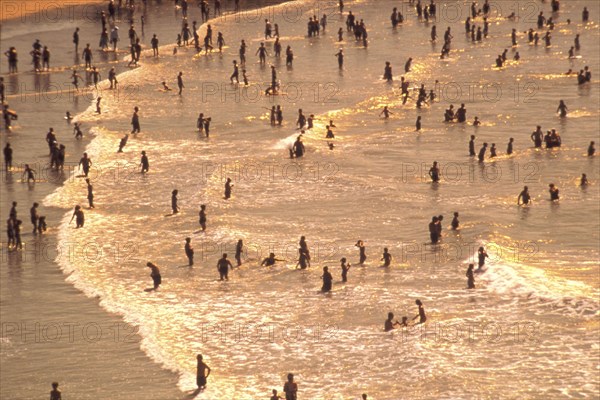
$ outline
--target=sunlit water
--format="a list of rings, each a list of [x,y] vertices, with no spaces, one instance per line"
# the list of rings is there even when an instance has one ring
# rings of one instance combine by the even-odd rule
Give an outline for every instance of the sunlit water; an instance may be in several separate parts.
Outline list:
[[[405,3],[406,22],[393,31],[388,18],[397,1],[358,1],[345,4],[369,29],[368,49],[349,35],[334,4],[291,3],[236,17],[211,20],[214,32],[223,31],[227,46],[223,51],[197,57],[190,46],[172,55],[173,44],[162,46],[159,60],[144,53],[140,67],[119,75],[122,91],[107,91],[107,82],[101,83],[103,114],[96,117],[94,105],[78,117],[96,136],[86,150],[97,167],[91,171],[97,209],[86,211],[86,228],[76,230],[70,222],[72,205],[87,204],[84,179],[74,177],[44,201],[67,210],[58,238],[88,247],[85,255],[58,260],[72,283],[87,294],[101,296],[101,305],[139,327],[145,352],[164,367],[180,373],[180,390],[195,389],[195,354],[203,353],[214,372],[201,399],[258,399],[281,386],[287,372],[295,373],[302,399],[347,398],[366,392],[375,399],[420,398],[592,398],[598,395],[598,159],[585,157],[588,143],[598,139],[598,23],[581,24],[581,9],[587,5],[595,22],[599,6],[589,1],[563,2],[550,48],[529,46],[521,33],[535,25],[535,14],[524,7],[517,23],[492,15],[489,39],[474,45],[464,34],[463,22],[470,5],[452,2],[463,15],[449,22],[439,5],[438,42],[429,43],[431,23],[418,22]],[[279,24],[283,48],[291,44],[295,57],[292,69],[271,54],[263,67],[254,54],[262,37],[264,16]],[[412,71],[405,75],[414,89],[424,82],[428,91],[434,88],[440,102],[417,110],[413,99],[402,107],[398,85],[408,56],[414,58]],[[390,334],[381,331],[387,312],[414,317],[417,297],[424,302],[429,322],[423,327]],[[308,154],[301,160],[288,159],[288,149],[298,134],[294,124],[298,108],[316,116],[315,128],[303,135]],[[219,282],[215,264],[223,251],[232,255],[238,238],[247,244],[243,267],[234,269],[228,282]],[[465,269],[481,244],[489,251],[488,272],[476,277],[477,290],[466,291]],[[529,135],[538,126],[559,131],[564,141],[561,150],[533,150]],[[242,38],[248,43],[246,68],[251,86],[230,85],[231,66]],[[499,157],[481,164],[467,155],[469,135],[476,134],[476,151],[484,141],[497,144]],[[517,49],[522,60],[496,70],[494,58],[510,45],[511,28],[521,32]],[[341,284],[339,258],[358,261],[357,239],[365,241],[368,259],[365,266],[352,266],[347,284]],[[313,13],[328,14],[327,34],[311,39],[305,37],[306,21]],[[469,124],[443,124],[443,113],[450,103],[467,105]],[[312,267],[304,271],[295,270],[298,239],[305,234],[312,253]],[[131,137],[123,153],[116,153],[120,139],[128,132],[134,105],[140,107],[142,133]],[[443,245],[430,246],[427,225],[433,215],[445,215]],[[269,98],[262,94],[270,81],[270,63],[276,66],[285,94]],[[590,67],[595,81],[581,88],[563,72]],[[144,292],[151,284],[146,261],[160,265],[164,282],[157,292]],[[454,36],[450,60],[439,60],[445,27],[451,26]],[[336,280],[332,294],[320,294],[322,267],[328,265]],[[174,89],[178,70],[184,72],[184,96],[158,90],[163,79]],[[213,118],[209,140],[194,130],[199,112]],[[268,108],[281,103],[285,119],[282,127],[270,127]],[[434,159],[442,164],[442,182],[432,186],[426,173]],[[192,237],[197,263],[189,269],[183,250],[184,238]],[[516,196],[528,184],[534,200],[530,207],[517,207]],[[581,59],[566,59],[576,33],[581,33]],[[181,214],[169,217],[171,190],[178,189]],[[333,151],[326,145],[325,126],[331,118],[336,125]],[[392,62],[395,78],[393,86],[381,80],[385,60]],[[201,233],[198,223],[199,204],[207,204],[208,230]],[[560,204],[549,203],[547,188],[551,181],[561,189]],[[395,256],[391,269],[379,268],[383,246]],[[151,166],[148,175],[139,174],[140,151],[147,151]],[[270,268],[258,266],[271,250],[283,261]],[[559,99],[565,100],[571,115],[562,121],[555,112]],[[234,180],[233,198],[223,201],[223,188],[227,176]],[[447,231],[454,211],[460,212],[461,230]],[[343,71],[339,71],[334,54],[343,47],[346,57]],[[578,187],[580,173],[586,173],[592,183],[586,190]],[[509,137],[515,137],[515,155],[504,155]],[[394,113],[388,121],[378,116],[385,104]],[[179,26],[178,16],[165,14],[164,24]],[[415,133],[416,116],[422,115],[423,131]],[[531,3],[538,9],[550,15],[549,4]],[[344,25],[344,41],[338,44],[336,31]],[[476,114],[483,123],[479,128],[470,125]]]

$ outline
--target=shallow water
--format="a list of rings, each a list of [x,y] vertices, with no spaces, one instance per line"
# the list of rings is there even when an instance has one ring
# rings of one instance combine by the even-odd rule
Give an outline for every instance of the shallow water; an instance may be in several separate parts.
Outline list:
[[[214,30],[223,32],[228,48],[195,58],[191,47],[172,55],[172,45],[163,46],[158,61],[145,54],[141,67],[118,75],[122,90],[110,92],[102,82],[103,114],[96,117],[93,106],[76,118],[96,136],[86,148],[95,165],[90,176],[94,184],[96,209],[86,212],[86,228],[77,230],[70,224],[72,204],[86,204],[85,182],[74,176],[44,200],[44,205],[66,209],[59,235],[60,243],[75,243],[77,256],[57,260],[73,284],[90,296],[101,296],[100,306],[123,315],[126,322],[139,326],[143,350],[155,361],[180,375],[179,388],[184,391],[195,389],[195,355],[202,352],[213,370],[207,390],[199,397],[210,399],[255,399],[280,386],[289,371],[296,375],[302,398],[347,398],[365,392],[376,399],[524,397],[531,398],[595,397],[598,392],[598,280],[599,201],[597,157],[585,157],[587,145],[599,135],[597,81],[578,88],[575,78],[562,75],[568,68],[599,70],[597,22],[579,23],[584,4],[597,20],[598,4],[584,0],[562,4],[550,48],[528,46],[524,37],[519,38],[520,62],[493,69],[495,57],[509,45],[512,27],[522,33],[533,25],[531,6],[550,14],[549,4],[524,3],[519,22],[491,17],[490,38],[474,46],[464,35],[463,21],[469,6],[460,2],[441,6],[438,36],[450,25],[454,36],[450,61],[439,60],[440,42],[429,43],[430,24],[418,22],[411,11],[403,25],[392,31],[388,18],[397,1],[361,1],[346,4],[369,28],[369,46],[365,49],[345,32],[345,42],[337,43],[336,29],[344,22],[331,3],[295,2],[211,21]],[[260,66],[254,53],[261,39],[263,15],[279,24],[282,46],[291,45],[295,55],[293,69],[270,56],[266,66]],[[402,107],[397,84],[407,57],[414,58],[412,71],[405,75],[415,89],[422,83],[437,93],[439,102],[417,111],[413,99]],[[387,312],[413,317],[417,297],[426,304],[428,324],[392,334],[380,331]],[[298,107],[317,118],[314,129],[303,135],[308,154],[301,160],[289,160],[287,149],[298,134],[294,124]],[[228,283],[219,282],[215,266],[221,252],[233,253],[238,238],[247,245],[243,267],[233,269]],[[446,228],[454,211],[460,212],[461,230],[445,230],[442,246],[430,246],[427,225],[433,215],[443,214]],[[490,252],[488,271],[477,278],[477,290],[466,291],[464,272],[481,245]],[[533,150],[529,137],[536,125],[559,131],[564,141],[561,150]],[[240,38],[246,39],[249,88],[228,84]],[[443,124],[443,111],[450,104],[466,103],[469,123],[477,114],[483,126]],[[484,141],[497,144],[499,157],[480,163],[467,155],[469,135],[476,134],[477,151]],[[353,245],[359,239],[366,241],[367,265],[352,267],[347,284],[340,282],[339,258],[357,263],[359,253]],[[327,34],[305,39],[305,22],[311,14],[328,13]],[[123,154],[116,152],[120,138],[129,132],[132,107],[140,106],[142,133],[130,138]],[[298,238],[305,234],[313,257],[311,269],[295,270]],[[269,63],[275,64],[285,94],[271,99],[261,94],[270,81]],[[149,260],[162,267],[163,284],[157,292],[143,292],[151,284],[145,263]],[[319,292],[322,266],[328,265],[335,278],[334,292],[324,295]],[[212,118],[210,139],[202,138],[194,129],[199,111]],[[177,71],[184,72],[184,95],[159,91],[162,79],[175,88]],[[268,107],[283,105],[284,126],[270,127]],[[567,60],[566,53],[578,31],[582,37],[581,59]],[[196,253],[195,268],[189,268],[183,251],[184,237],[191,237]],[[442,182],[431,185],[426,173],[434,159],[441,163]],[[528,184],[534,203],[528,207],[516,207],[516,195]],[[391,269],[379,268],[382,247],[388,247],[395,258]],[[392,86],[381,80],[385,60],[393,62],[395,81]],[[197,219],[199,204],[207,204],[208,230],[202,234]],[[145,149],[151,164],[149,175],[138,174],[139,153]],[[169,217],[171,190],[178,189],[181,214]],[[324,128],[331,118],[336,125],[333,151],[328,148]],[[547,185],[553,181],[561,190],[561,203],[548,202]],[[272,251],[285,261],[267,269],[258,264]],[[554,112],[560,98],[569,106],[570,116],[561,120]],[[233,179],[233,198],[222,200],[225,178]],[[346,54],[344,70],[339,72],[334,55],[341,46]],[[592,183],[586,190],[576,186],[583,171]],[[515,137],[515,155],[504,155],[509,137]],[[385,104],[395,113],[387,120],[377,117]],[[416,115],[422,115],[424,130],[414,133]],[[164,16],[165,26],[179,24],[174,16]],[[449,10],[460,10],[462,18],[451,19]]]

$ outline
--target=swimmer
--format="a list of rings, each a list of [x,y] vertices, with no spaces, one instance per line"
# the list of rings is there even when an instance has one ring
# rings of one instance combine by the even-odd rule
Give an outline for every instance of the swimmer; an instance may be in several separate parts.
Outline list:
[[[550,200],[553,201],[558,201],[559,199],[559,190],[552,182],[549,186]]]
[[[392,259],[392,255],[388,252],[388,248],[384,248],[384,249],[381,261],[384,261],[384,267],[389,267],[391,264]]]
[[[476,127],[481,125],[481,123],[477,116],[474,117],[473,126],[475,126]]]
[[[419,318],[419,322],[416,324],[421,324],[425,323],[427,319],[426,317],[424,308],[422,303],[418,298],[415,303],[418,307],[418,314],[412,319],[414,320],[418,318]]]
[[[191,237],[190,239],[189,237],[185,239],[186,242],[184,248],[185,253],[188,259],[188,264],[189,266],[193,266],[193,262],[194,252],[193,248],[191,244]]]
[[[587,154],[589,157],[593,157],[595,153],[595,142],[593,141],[591,141],[589,145],[587,150]]]
[[[163,90],[166,91],[171,91],[172,89],[168,87],[168,84],[167,86],[166,81],[162,81]]]
[[[493,142],[490,148],[490,158],[493,158],[497,156],[496,150],[496,146]]]
[[[471,138],[469,142],[469,154],[470,156],[474,156],[476,155],[475,148],[475,135],[471,135]]]
[[[416,128],[416,129],[417,132],[421,131],[422,127],[421,120],[422,117],[420,116],[418,116],[415,124]]]
[[[66,111],[65,120],[67,120],[69,122],[74,118],[69,111]]]
[[[387,332],[394,330],[396,326],[401,326],[401,325],[397,320],[393,322],[394,316],[393,312],[389,312],[386,320],[384,324],[384,331]]]
[[[261,266],[271,266],[275,265],[276,262],[280,261],[284,261],[286,260],[278,259],[277,259],[274,253],[270,253],[268,257],[267,257],[262,261]]]
[[[323,283],[321,290],[321,291],[326,293],[327,292],[331,291],[333,278],[331,274],[328,270],[328,266],[324,266],[323,269],[323,273],[322,277]]]

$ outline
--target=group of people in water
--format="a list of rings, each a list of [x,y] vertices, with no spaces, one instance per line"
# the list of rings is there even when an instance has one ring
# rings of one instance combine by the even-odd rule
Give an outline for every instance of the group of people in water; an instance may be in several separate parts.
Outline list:
[[[465,22],[465,31],[476,42],[488,37],[490,5],[486,0],[482,9],[478,9],[474,1],[471,7],[471,14]],[[120,8],[111,0],[107,12],[101,12],[102,31],[100,37],[100,49],[107,51],[110,43],[116,52],[120,38],[115,16]],[[183,13],[182,27],[177,36],[177,47],[193,45],[199,53],[202,49],[195,20],[189,28],[187,20],[187,0],[175,0]],[[306,118],[300,108],[297,123],[300,133],[289,151],[290,158],[302,158],[306,152],[302,138],[306,131],[313,128],[314,114]],[[395,319],[391,311],[383,326],[386,332],[399,328],[426,323],[427,319],[423,303],[417,298],[418,313],[410,320],[405,315],[400,322]],[[138,66],[143,46],[133,23],[134,8],[131,0],[128,8],[130,24],[128,35],[131,58],[129,66]],[[22,221],[17,218],[17,202],[13,203],[7,223],[8,247],[23,249],[20,234]],[[59,143],[51,127],[46,137],[50,153],[50,167],[63,169],[65,158],[65,146]],[[35,72],[41,72],[50,70],[50,51],[36,39],[30,53]],[[560,134],[553,129],[544,134],[539,125],[530,137],[537,149],[545,144],[546,148],[561,147]],[[368,35],[365,22],[350,12],[346,16],[346,29],[366,47]],[[244,85],[249,85],[245,67],[247,46],[242,39],[239,51],[240,62],[233,60],[233,73],[230,77],[231,82],[240,83],[240,66]],[[87,43],[81,55],[85,63],[86,75],[96,88],[101,79],[100,71],[93,64],[93,51]],[[478,268],[469,263],[466,273],[468,289],[475,289],[475,274],[485,271],[485,261],[489,256],[481,246],[478,251]],[[85,152],[79,161],[87,186],[87,197],[90,209],[94,208],[93,187],[88,176],[93,162]],[[299,243],[296,267],[303,270],[311,267],[311,257],[306,238],[302,236]],[[314,14],[308,21],[308,37],[318,36],[325,31],[328,23],[326,14],[319,18]],[[453,104],[444,112],[444,122],[466,123],[468,114],[464,103],[455,112]],[[274,50],[276,58],[280,56],[282,48],[279,38],[279,26],[265,19],[265,40],[275,37]],[[197,358],[197,386],[202,391],[206,386],[211,370],[199,354]],[[432,217],[429,227],[431,244],[438,244],[442,239],[442,215]],[[33,232],[40,234],[46,230],[45,217],[38,215],[39,203],[34,203],[30,211]],[[434,0],[424,6],[411,0],[410,4],[415,6],[418,18],[427,21],[437,13]],[[224,252],[216,265],[220,281],[229,280],[229,271],[235,267]],[[423,83],[415,100],[418,108],[435,102],[434,90],[427,91]],[[298,387],[291,372],[283,389],[286,400],[296,400]],[[548,28],[544,38],[546,46],[550,46],[550,33],[554,28],[554,21],[539,14],[537,29]],[[321,291],[327,293],[333,290],[333,276],[328,266],[323,266]],[[160,268],[151,262],[147,262],[153,284],[152,290],[158,290],[162,282]],[[281,88],[275,67],[271,66],[271,83],[265,92],[268,96],[278,94]],[[209,137],[211,118],[199,113],[196,126],[198,131]],[[16,47],[11,47],[6,53],[10,73],[18,73]],[[453,37],[449,26],[444,34],[444,44],[441,51],[441,58],[449,57]],[[485,142],[479,153],[475,152],[475,134],[469,143],[469,154],[483,162],[488,146]],[[190,267],[194,266],[194,253],[191,237],[185,237],[184,252]],[[9,126],[13,119],[5,99],[3,78],[0,78],[5,126]],[[77,228],[83,228],[85,221],[83,207],[76,205],[70,222],[75,220]],[[282,107],[278,105],[270,109],[272,125],[282,125],[283,117]],[[400,86],[402,101],[405,105],[410,97],[410,83],[402,76]],[[347,282],[351,266],[345,257],[340,259],[341,282]],[[367,259],[366,246],[361,239],[356,244],[359,258],[358,265],[364,265]],[[206,53],[213,50],[212,27],[209,23],[203,42]],[[260,262],[262,266],[271,267],[286,260],[277,258],[274,252]],[[516,200],[519,205],[531,204],[531,196],[526,185]],[[578,73],[578,84],[582,85],[591,81],[591,72],[587,66]],[[139,108],[135,107],[131,122],[133,135],[140,132]],[[5,169],[12,169],[12,149],[8,142],[4,150]],[[394,7],[391,18],[394,29],[405,21],[405,17]],[[207,229],[206,205],[200,205],[199,222],[203,232]],[[388,248],[384,248],[381,259],[383,267],[391,267],[393,258]],[[432,182],[440,182],[439,163],[434,162],[429,172]],[[391,83],[394,79],[391,62],[386,61],[383,79]],[[261,65],[266,64],[267,49],[263,42],[256,51]],[[235,257],[238,266],[242,265],[243,242],[240,238],[236,246]],[[178,192],[175,188],[171,197],[172,214],[179,213]],[[159,56],[159,41],[155,33],[150,41],[154,58]],[[142,174],[149,171],[148,156],[142,151],[140,165]],[[233,182],[228,178],[225,184],[224,200],[231,199]],[[555,184],[549,184],[550,200],[559,200],[559,189]],[[118,86],[115,69],[111,67],[108,77],[111,89]],[[209,5],[203,0],[200,4],[203,22],[209,18]],[[290,45],[286,47],[286,66],[292,67],[294,55]],[[557,111],[561,117],[567,117],[569,110],[561,99]],[[217,32],[216,45],[221,53],[225,42],[222,32]],[[184,87],[183,73],[179,72],[177,79],[178,94],[182,95]],[[459,212],[454,212],[450,229],[459,230]],[[74,51],[79,54],[79,27],[73,34]],[[528,33],[528,42],[537,44],[540,36],[531,29]],[[503,67],[508,54],[506,50],[497,58],[496,67]],[[326,128],[326,139],[335,139],[332,120]],[[61,394],[55,381],[50,399],[60,400]],[[71,76],[74,87],[78,90],[80,75],[73,69]],[[578,35],[569,54],[571,59],[580,48]],[[76,140],[83,136],[80,123],[76,123],[73,130]],[[339,67],[343,69],[344,55],[342,48],[336,55]],[[35,180],[32,169],[28,165],[24,172],[28,181]],[[513,154],[514,138],[509,138],[506,154]],[[404,67],[405,74],[410,72],[413,59],[409,57]],[[119,145],[119,152],[123,151],[129,135],[125,135]],[[588,146],[588,156],[595,156],[594,141]],[[559,0],[552,0],[552,11],[559,12]],[[220,0],[214,0],[215,15],[220,14]],[[513,46],[517,46],[517,32],[513,29],[511,36]],[[431,42],[437,41],[436,25],[431,30]],[[381,113],[387,118],[393,113],[386,106]],[[476,27],[474,20],[483,17],[483,27]],[[492,144],[489,157],[496,157],[496,146]],[[582,16],[584,23],[589,20],[589,12],[585,9]],[[282,399],[274,388],[271,399]],[[589,183],[584,173],[581,180],[582,186]],[[343,40],[343,28],[338,31],[339,42]],[[417,121],[417,131],[421,131],[421,116]],[[97,113],[100,113],[100,97],[97,98]],[[481,123],[476,116],[473,125],[478,127]],[[171,90],[163,80],[163,91]],[[339,10],[343,12],[344,4],[339,0]],[[513,58],[518,62],[518,51]],[[144,29],[144,20],[142,16],[142,33]],[[68,123],[72,119],[67,111]]]

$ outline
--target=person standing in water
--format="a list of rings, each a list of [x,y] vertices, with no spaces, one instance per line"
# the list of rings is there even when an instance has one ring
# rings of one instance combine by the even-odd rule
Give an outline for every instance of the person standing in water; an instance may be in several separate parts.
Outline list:
[[[86,178],[85,180],[87,187],[87,197],[89,205],[90,210],[91,209],[95,208],[94,206],[93,199],[94,201],[93,187],[91,183],[89,178]]]
[[[390,311],[386,320],[384,324],[384,331],[387,332],[394,330],[396,326],[401,326],[400,322],[396,321],[393,321],[394,317],[394,314]]]
[[[75,207],[73,215],[70,221],[70,224],[75,218],[76,222],[76,228],[80,228],[84,226],[84,214],[82,210],[80,205],[75,206]]]
[[[231,184],[231,178],[227,178],[225,185],[224,198],[224,199],[228,200],[231,196],[231,192],[233,186],[235,186]]]
[[[563,118],[567,116],[568,109],[566,105],[563,100],[560,100],[559,105],[557,109],[557,113],[559,113],[560,117]]]
[[[6,145],[3,150],[4,159],[5,167],[5,171],[9,171],[12,167],[13,154],[13,150],[11,147],[10,143],[6,143]]]
[[[388,252],[388,248],[384,248],[384,249],[381,261],[384,261],[383,267],[389,267],[391,264],[392,259],[392,255]]]
[[[530,195],[528,191],[528,186],[524,186],[523,190],[521,192],[518,197],[518,205],[524,204],[525,205],[529,204],[529,203],[531,199]]]
[[[343,68],[344,60],[344,56],[343,49],[340,48],[338,52],[333,56],[336,56],[338,61],[338,66],[341,71]]]
[[[197,356],[197,373],[196,380],[197,386],[199,390],[205,390],[207,383],[207,379],[210,375],[212,369],[203,361],[203,357],[200,353]]]
[[[286,400],[297,400],[297,396],[298,386],[296,382],[294,382],[294,376],[291,372],[287,376],[287,381],[284,385],[283,390],[285,394],[286,398]]]
[[[206,205],[202,205],[200,206],[199,217],[199,223],[203,232],[206,230],[206,224],[207,220],[206,213]]]
[[[457,230],[459,227],[459,219],[458,221],[459,214],[458,212],[454,212],[453,217],[453,221],[452,219],[451,226],[452,230]]]
[[[220,280],[222,281],[224,280],[228,280],[228,276],[229,268],[233,269],[233,267],[231,263],[227,258],[227,253],[223,253],[222,258],[218,260],[217,264],[217,268],[220,275]]]
[[[342,273],[341,274],[342,278],[342,282],[347,282],[347,276],[348,272],[352,265],[348,264],[346,258],[341,258],[340,262],[341,264]]]
[[[178,93],[181,97],[182,94],[182,91],[184,87],[183,78],[182,79],[183,74],[184,73],[180,71],[177,77],[177,83],[179,91]]]
[[[438,230],[437,227],[438,221],[438,217],[434,216],[429,224],[430,239],[432,244],[437,244],[439,240]]]
[[[151,273],[150,275],[153,281],[153,290],[157,290],[160,285],[161,285],[162,281],[162,279],[159,268],[151,262],[147,262],[146,266],[151,269]]]
[[[187,237],[185,240],[186,242],[184,248],[185,253],[188,259],[188,264],[189,266],[193,266],[194,262],[193,261],[194,256],[194,252],[193,248],[191,244],[191,238]]]
[[[419,318],[419,322],[415,324],[421,324],[425,323],[427,319],[426,317],[424,308],[422,303],[418,298],[415,302],[418,307],[418,314],[412,319],[414,320],[418,318]]]
[[[178,197],[177,199],[178,194],[178,190],[176,189],[172,191],[171,204],[172,210],[172,214],[176,214],[179,212],[178,201]]]
[[[513,148],[514,138],[510,138],[507,147],[507,155],[512,155],[513,153]]]
[[[395,114],[390,111],[389,112],[388,106],[384,106],[384,107],[379,116],[384,115],[385,120],[386,119],[389,119],[389,116],[393,114]]]
[[[467,283],[467,288],[470,289],[475,289],[474,272],[473,267],[474,269],[474,264],[469,264],[468,268],[466,272],[466,276],[468,280]]]
[[[440,181],[440,169],[439,169],[437,161],[434,161],[432,166],[429,171],[429,175],[432,180],[432,182],[436,183]]]
[[[584,173],[583,173],[580,179],[580,186],[582,187],[586,187],[589,183],[588,178],[587,180],[587,175]]]
[[[483,267],[485,266],[485,259],[489,257],[487,253],[484,248],[485,247],[479,247],[478,252],[478,268],[476,272],[482,272]]]
[[[132,128],[131,134],[139,133],[141,130],[138,113],[139,109],[137,106],[134,106],[134,111],[131,122]]]
[[[588,147],[587,152],[588,157],[593,157],[595,153],[595,142],[593,141],[591,141]]]
[[[558,201],[559,199],[559,190],[552,182],[549,186],[550,200],[553,201]]]
[[[309,258],[307,250],[302,247],[298,249],[299,256],[298,261],[296,265],[296,268],[300,267],[302,269],[306,269],[309,265]]]
[[[475,135],[471,135],[471,137],[469,143],[469,155],[473,157],[476,156],[475,147]]]
[[[301,140],[302,135],[298,135],[297,139],[293,145],[292,150],[293,155],[297,158],[299,158],[303,156],[305,152],[305,148],[304,145]]]
[[[57,382],[53,382],[52,385],[52,389],[50,392],[50,400],[62,400],[62,394],[60,390],[58,389],[59,383]]]
[[[544,136],[542,131],[541,126],[538,125],[536,128],[536,132],[535,130],[530,136],[532,141],[533,141],[536,148],[541,148],[542,146],[543,140],[543,136]]]
[[[366,249],[362,240],[358,240],[355,246],[359,248],[359,264],[362,265],[363,265],[367,258],[366,253]]]
[[[384,71],[383,79],[384,79],[388,82],[392,82],[393,80],[393,76],[391,64],[389,61],[386,61]]]
[[[84,176],[87,177],[89,173],[92,162],[90,158],[88,157],[87,152],[83,152],[83,156],[80,160],[79,165],[79,167],[83,169]]]
[[[483,162],[484,160],[484,159],[488,144],[487,143],[483,143],[483,145],[479,152],[478,157],[479,162]]]
[[[238,267],[242,265],[242,261],[241,258],[243,251],[244,253],[243,246],[243,240],[241,239],[239,239],[236,245],[235,254],[235,258],[237,262],[237,265]]]
[[[30,216],[31,222],[33,225],[33,233],[35,234],[37,231],[37,226],[39,218],[37,211],[37,209],[39,205],[37,202],[34,202],[30,210]]]
[[[149,170],[149,161],[145,151],[142,151],[141,154],[141,162],[140,160],[141,172],[142,174],[147,173]]]
[[[330,292],[332,288],[332,284],[333,278],[331,274],[328,270],[328,266],[324,266],[323,269],[323,273],[322,278],[323,284],[321,290],[322,292],[327,293],[325,292]]]

